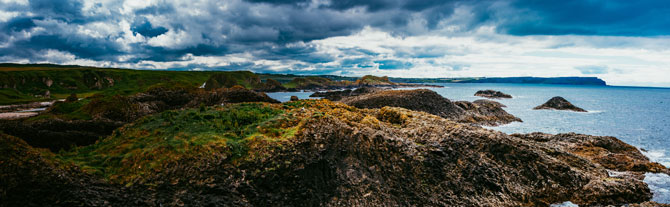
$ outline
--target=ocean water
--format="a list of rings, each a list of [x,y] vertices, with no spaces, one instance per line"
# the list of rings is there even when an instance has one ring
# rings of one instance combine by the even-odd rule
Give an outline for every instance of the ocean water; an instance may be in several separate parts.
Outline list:
[[[523,123],[515,122],[510,124],[489,128],[507,133],[519,133],[542,132],[551,134],[573,132],[592,135],[613,136],[638,148],[653,161],[658,162],[670,168],[670,89],[664,88],[619,87],[607,86],[583,86],[561,85],[530,84],[446,83],[441,85],[445,88],[428,88],[451,100],[461,100],[472,101],[483,98],[473,95],[477,90],[493,89],[512,95],[514,99],[502,99],[496,100],[506,105],[506,111],[522,119]],[[670,203],[670,177],[663,174],[653,174],[649,173],[645,179],[654,193],[654,201],[665,203]],[[542,104],[554,96],[562,96],[576,106],[583,108],[589,112],[585,113],[551,110],[532,110],[536,106]],[[281,101],[288,100],[289,95],[297,95],[302,98],[310,96],[308,91],[300,93],[271,93],[270,96]]]
[[[445,88],[429,88],[452,100],[461,100],[472,101],[483,98],[473,95],[477,90],[493,89],[512,95],[513,99],[502,99],[496,100],[506,105],[506,111],[522,119],[523,121],[489,128],[507,133],[520,133],[541,132],[553,134],[572,132],[592,135],[613,136],[640,149],[651,160],[670,167],[670,88],[617,87],[611,86],[583,86],[532,84],[508,84],[462,83],[460,84],[441,84]],[[647,173],[645,180],[654,194],[653,201],[661,203],[670,203],[670,175]],[[555,96],[561,96],[577,106],[590,112],[585,113],[553,110],[533,110],[533,108],[545,102]]]

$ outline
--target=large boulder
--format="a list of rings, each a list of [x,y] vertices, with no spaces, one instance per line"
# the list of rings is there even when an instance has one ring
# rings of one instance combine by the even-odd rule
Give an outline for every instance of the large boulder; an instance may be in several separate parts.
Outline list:
[[[545,109],[566,110],[574,111],[579,112],[587,112],[587,111],[581,108],[575,106],[571,103],[562,97],[558,96],[552,98],[543,104],[532,109],[536,110]]]

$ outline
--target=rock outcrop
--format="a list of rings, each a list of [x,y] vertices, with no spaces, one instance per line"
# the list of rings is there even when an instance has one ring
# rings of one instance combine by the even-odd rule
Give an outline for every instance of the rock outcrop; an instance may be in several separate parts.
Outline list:
[[[506,98],[512,98],[512,96],[499,91],[489,90],[479,90],[473,95],[487,98],[499,99]]]
[[[458,101],[454,102],[456,105],[465,110],[465,114],[456,121],[463,123],[473,123],[481,125],[494,126],[511,123],[512,122],[524,122],[519,118],[507,112],[502,108],[506,106],[498,102],[487,100],[477,100],[473,102],[463,101]]]
[[[575,106],[568,101],[562,97],[558,96],[552,98],[543,104],[538,106],[532,109],[538,110],[543,109],[568,110],[573,111],[580,112],[587,112],[587,111],[581,108]]]
[[[594,136],[571,133],[567,133],[554,135],[537,132],[539,133],[521,134],[511,134],[513,136],[535,141],[558,147],[565,151],[567,151],[585,158],[606,168],[612,170],[639,173],[649,172],[670,174],[670,171],[658,163],[653,163],[635,147],[625,143],[617,138],[608,136]]]
[[[169,111],[126,126],[116,134],[84,150],[72,152],[83,167],[93,170],[86,163],[98,165],[109,179],[123,181],[117,185],[98,183],[94,180],[82,178],[71,172],[64,173],[45,170],[46,176],[60,175],[59,179],[46,180],[33,176],[22,176],[17,169],[35,170],[49,164],[41,161],[14,165],[23,167],[3,167],[0,182],[12,184],[0,186],[2,203],[12,204],[34,196],[36,205],[55,204],[66,199],[69,205],[90,205],[88,195],[104,205],[141,206],[175,205],[180,206],[503,206],[542,206],[569,201],[581,205],[620,205],[640,203],[648,204],[651,194],[646,184],[634,176],[611,177],[607,171],[621,168],[602,164],[587,154],[571,149],[577,146],[597,146],[598,154],[629,157],[636,154],[614,138],[567,134],[544,138],[552,135],[509,135],[475,126],[460,124],[431,114],[394,107],[383,107],[379,109],[361,109],[324,100],[305,100],[280,104],[232,105],[210,109],[203,116],[191,111]],[[191,126],[220,126],[222,117],[245,115],[244,129],[259,130],[235,142],[225,141],[227,136],[247,135],[234,129],[221,131],[222,137],[208,135],[209,131],[188,131],[179,129],[178,140],[183,143],[198,138],[188,149],[164,140],[175,135],[156,128],[156,124],[171,120]],[[25,158],[21,151],[3,149],[2,163],[13,163]],[[49,188],[18,191],[13,189],[30,189],[27,185],[44,186],[58,181],[56,188],[64,187],[65,194],[54,194]],[[137,153],[137,143],[160,150],[150,153]],[[69,189],[84,189],[84,194],[60,198],[59,195],[68,196]],[[245,112],[230,111],[231,107],[243,107]],[[258,121],[247,116],[252,112],[257,113]],[[644,159],[631,158],[646,166]],[[155,159],[165,155],[175,159]],[[136,191],[121,186],[134,186]],[[151,165],[143,165],[148,161],[156,161]],[[266,127],[254,127],[256,122]],[[144,203],[131,203],[138,200]]]
[[[257,91],[268,92],[274,92],[285,91],[287,90],[281,83],[276,80],[272,79],[266,79],[266,81],[259,86],[257,90],[256,88]]]
[[[400,107],[425,112],[463,123],[469,123],[493,126],[522,120],[502,110],[503,105],[497,102],[489,101],[478,101],[472,102],[463,101],[453,102],[431,90],[425,89],[417,89],[415,90],[390,90],[349,97],[341,100],[343,103],[360,108],[381,108],[385,106]]]
[[[343,98],[361,95],[371,93],[382,91],[387,89],[376,87],[363,87],[352,90],[350,89],[341,90],[337,90],[322,92],[316,92],[310,95],[310,97],[320,97],[333,101],[338,101],[343,99]]]

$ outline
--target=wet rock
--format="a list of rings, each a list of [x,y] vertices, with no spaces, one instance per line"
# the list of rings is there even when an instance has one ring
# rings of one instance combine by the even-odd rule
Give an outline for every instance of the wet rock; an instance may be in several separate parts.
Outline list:
[[[536,110],[545,109],[566,110],[574,111],[579,112],[587,112],[587,111],[581,108],[575,106],[568,101],[562,97],[558,96],[552,98],[545,103],[534,108],[532,109]]]
[[[291,96],[290,99],[290,101],[299,101],[300,99],[296,96]]]
[[[512,96],[508,94],[503,93],[499,91],[489,90],[479,90],[473,95],[478,96],[479,96],[487,98],[499,99],[504,98],[512,98]]]
[[[465,101],[461,101],[453,102],[431,90],[425,89],[417,89],[415,90],[394,90],[382,91],[344,98],[340,101],[346,104],[360,108],[380,108],[386,106],[400,107],[425,112],[463,123],[469,123],[494,126],[522,120],[502,110],[503,105],[497,102],[480,100],[473,103]]]

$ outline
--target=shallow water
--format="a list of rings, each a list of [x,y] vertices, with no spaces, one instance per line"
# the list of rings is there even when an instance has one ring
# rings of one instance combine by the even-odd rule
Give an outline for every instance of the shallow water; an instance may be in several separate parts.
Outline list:
[[[474,96],[477,90],[493,89],[512,95],[514,99],[502,99],[496,100],[507,105],[506,111],[522,119],[522,123],[517,122],[496,127],[487,127],[507,133],[519,133],[542,132],[554,134],[572,132],[592,135],[613,136],[641,149],[651,160],[670,168],[670,89],[662,88],[618,87],[606,86],[585,86],[530,84],[446,83],[444,88],[428,88],[451,100],[461,100],[472,101],[483,98]],[[652,174],[645,179],[654,193],[654,201],[666,203],[670,203],[670,176]],[[590,112],[585,113],[553,110],[532,110],[532,108],[545,102],[555,96],[561,96],[577,106]],[[308,92],[298,92],[296,93],[269,93],[270,96],[281,101],[288,100],[292,94],[302,98],[306,98],[312,93]]]

